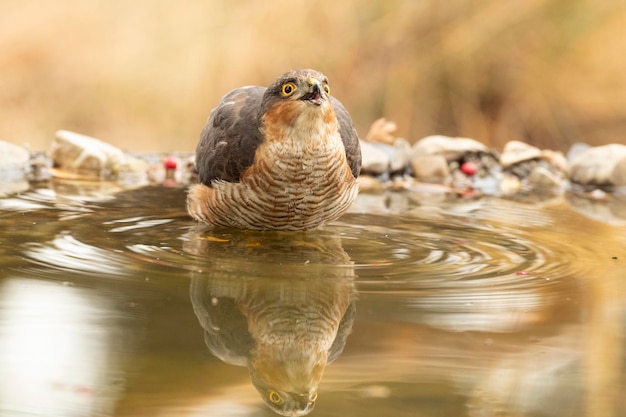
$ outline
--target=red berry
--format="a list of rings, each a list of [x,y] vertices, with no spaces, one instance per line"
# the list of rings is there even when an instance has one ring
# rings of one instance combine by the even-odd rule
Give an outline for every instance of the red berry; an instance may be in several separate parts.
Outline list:
[[[177,162],[175,158],[171,157],[167,157],[164,161],[164,168],[170,170],[168,169],[175,170],[177,167]]]
[[[468,161],[468,162],[463,163],[460,168],[460,169],[464,174],[469,175],[471,176],[475,174],[477,170],[477,166],[476,163]]]

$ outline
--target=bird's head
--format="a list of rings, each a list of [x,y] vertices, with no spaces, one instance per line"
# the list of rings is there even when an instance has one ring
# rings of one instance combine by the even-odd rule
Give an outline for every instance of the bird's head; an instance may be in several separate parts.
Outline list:
[[[269,86],[265,93],[264,102],[269,102],[274,103],[281,100],[297,100],[309,104],[320,106],[329,101],[329,96],[330,90],[327,77],[323,74],[317,71],[310,69],[303,69],[299,70],[292,70],[280,76],[273,84]]]
[[[276,352],[271,349],[262,351],[257,348],[249,360],[248,366],[253,384],[267,405],[275,412],[284,416],[304,416],[311,412],[314,407],[317,396],[317,389],[326,365],[327,352],[300,352],[296,353]]]
[[[282,75],[271,85],[267,88],[264,94],[261,109],[261,113],[279,125],[296,125],[298,119],[304,122],[303,126],[314,126],[317,120],[327,125],[336,120],[329,94],[330,90],[327,77],[318,71],[308,69],[290,71]]]

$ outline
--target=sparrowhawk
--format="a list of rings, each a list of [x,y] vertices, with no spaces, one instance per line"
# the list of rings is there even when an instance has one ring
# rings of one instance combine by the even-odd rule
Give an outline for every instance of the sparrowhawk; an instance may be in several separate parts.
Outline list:
[[[251,229],[303,230],[316,228],[341,216],[348,208],[356,197],[358,190],[356,179],[360,171],[361,155],[358,136],[350,116],[341,102],[329,94],[328,77],[317,71],[306,69],[286,72],[267,88],[255,86],[242,87],[227,93],[210,115],[196,150],[196,167],[200,183],[190,187],[186,206],[192,217],[209,225]]]

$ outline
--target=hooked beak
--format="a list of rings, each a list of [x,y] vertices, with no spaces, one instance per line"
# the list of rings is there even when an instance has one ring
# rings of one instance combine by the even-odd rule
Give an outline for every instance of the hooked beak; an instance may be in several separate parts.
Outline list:
[[[305,94],[300,97],[300,100],[306,100],[318,106],[320,106],[325,99],[325,94],[324,96],[323,90],[319,81],[314,79],[310,79],[308,85],[309,83],[309,89]]]

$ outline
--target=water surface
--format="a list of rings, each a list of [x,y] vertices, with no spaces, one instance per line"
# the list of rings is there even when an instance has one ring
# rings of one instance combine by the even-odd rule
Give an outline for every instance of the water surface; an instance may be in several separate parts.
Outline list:
[[[210,230],[197,225],[184,213],[185,188],[154,186],[116,192],[103,184],[52,183],[35,186],[22,194],[0,198],[0,416],[269,416],[299,409],[317,416],[626,416],[626,355],[624,347],[626,308],[626,217],[620,199],[595,202],[569,195],[540,199],[468,199],[437,194],[402,192],[360,196],[348,214],[320,231],[288,233]]]

